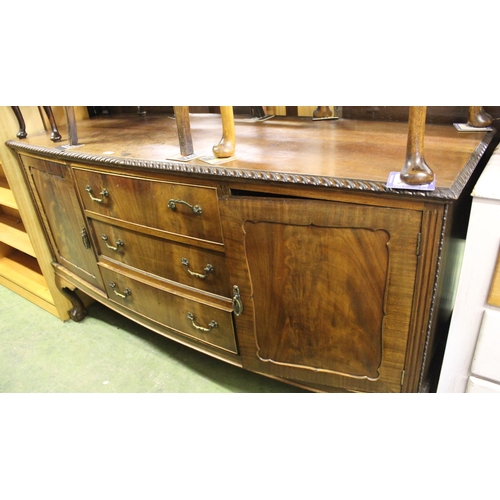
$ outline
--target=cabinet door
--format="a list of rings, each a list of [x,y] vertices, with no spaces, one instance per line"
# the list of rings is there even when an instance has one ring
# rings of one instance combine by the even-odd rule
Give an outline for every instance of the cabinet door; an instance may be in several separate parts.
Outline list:
[[[293,380],[357,391],[384,392],[400,392],[411,317],[417,262],[417,245],[421,224],[421,212],[334,202],[261,198],[229,197],[221,202],[226,251],[232,284],[238,286],[244,310],[236,320],[237,333],[243,364],[248,369]]]
[[[32,179],[36,198],[42,212],[42,218],[50,238],[57,262],[87,282],[105,291],[97,264],[96,257],[91,245],[87,227],[77,199],[75,190],[70,175],[70,169],[63,164],[22,156],[22,160]]]

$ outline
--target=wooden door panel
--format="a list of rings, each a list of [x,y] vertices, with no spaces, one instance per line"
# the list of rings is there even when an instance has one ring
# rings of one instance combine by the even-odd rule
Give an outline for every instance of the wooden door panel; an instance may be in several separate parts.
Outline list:
[[[329,202],[236,197],[222,200],[221,205],[227,256],[232,282],[238,285],[244,305],[244,313],[236,320],[238,337],[244,366],[257,371],[296,380],[334,386],[351,390],[381,392],[400,391],[410,324],[417,262],[417,243],[421,225],[421,212]]]
[[[95,254],[91,246],[85,222],[80,210],[69,174],[69,169],[65,165],[27,157],[23,157],[23,161],[29,168],[36,192],[36,196],[41,207],[43,220],[50,237],[57,262],[86,281],[104,291],[104,289]]]
[[[381,362],[382,342],[381,330],[388,261],[388,233],[382,230],[374,231],[365,229],[333,228],[259,222],[247,222],[244,227],[246,235],[246,248],[256,310],[267,310],[269,314],[256,316],[256,338],[259,359],[297,366],[307,366],[376,379]],[[263,248],[264,242],[276,242],[280,244]],[[304,332],[324,332],[320,335],[304,335]],[[269,331],[281,333],[278,335],[265,335]],[[269,273],[260,272],[262,268],[269,269]],[[270,273],[274,279],[270,282]]]

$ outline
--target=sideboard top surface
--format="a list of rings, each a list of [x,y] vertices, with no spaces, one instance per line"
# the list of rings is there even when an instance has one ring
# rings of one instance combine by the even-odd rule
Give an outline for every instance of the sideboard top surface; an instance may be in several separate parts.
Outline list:
[[[383,122],[341,119],[335,120],[314,121],[310,118],[290,117],[277,117],[261,122],[244,117],[235,116],[236,152],[232,161],[216,164],[209,164],[198,159],[182,162],[170,159],[180,154],[176,122],[174,118],[166,115],[113,115],[78,121],[78,146],[68,147],[68,135],[64,124],[60,124],[59,130],[63,138],[59,143],[53,143],[48,132],[29,132],[27,139],[6,141],[14,149],[64,160],[90,162],[124,167],[167,170],[193,174],[321,186],[375,192],[392,192],[436,198],[456,199],[493,137],[495,132],[459,133],[453,125],[427,124],[425,133],[424,146],[425,159],[436,175],[436,190],[432,192],[391,190],[385,187],[390,171],[401,171],[405,159],[408,124],[403,122]],[[190,119],[194,153],[211,156],[213,145],[218,143],[223,133],[220,114],[191,114]]]

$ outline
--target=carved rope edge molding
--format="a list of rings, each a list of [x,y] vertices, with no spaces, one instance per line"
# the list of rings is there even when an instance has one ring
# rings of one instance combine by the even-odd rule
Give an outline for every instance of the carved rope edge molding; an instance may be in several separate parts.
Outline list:
[[[165,161],[159,161],[102,156],[87,154],[69,150],[61,150],[32,145],[12,140],[7,141],[6,145],[16,150],[34,153],[57,159],[112,165],[128,168],[145,168],[155,170],[166,170],[175,172],[208,175],[222,177],[314,186],[366,192],[376,192],[426,198],[457,199],[494,136],[496,132],[488,132],[471,156],[451,187],[446,189],[437,188],[433,191],[403,190],[387,188],[385,182],[371,181],[343,178],[301,175],[283,172],[270,172],[213,166]]]

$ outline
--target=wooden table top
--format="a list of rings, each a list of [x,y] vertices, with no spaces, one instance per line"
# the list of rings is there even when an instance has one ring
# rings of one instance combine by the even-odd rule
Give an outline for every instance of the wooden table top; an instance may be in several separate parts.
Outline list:
[[[180,154],[175,118],[165,115],[130,115],[103,116],[77,122],[79,146],[67,148],[68,137],[65,125],[60,123],[59,130],[63,138],[58,144],[50,141],[50,132],[30,133],[27,139],[15,139],[6,143],[20,150],[44,153],[57,158],[139,167],[166,169],[174,171],[229,177],[374,191],[388,191],[385,185],[390,171],[401,171],[405,158],[408,124],[403,122],[380,122],[342,119],[314,121],[310,118],[290,117],[277,117],[259,122],[247,117],[235,116],[236,152],[232,161],[214,165],[195,159],[185,163],[168,159]],[[425,159],[436,175],[436,191],[428,196],[454,199],[495,134],[492,132],[458,132],[453,125],[441,125],[427,124],[424,143]],[[223,133],[220,114],[190,114],[194,152],[208,156],[212,155],[212,146],[218,143]]]

